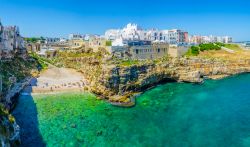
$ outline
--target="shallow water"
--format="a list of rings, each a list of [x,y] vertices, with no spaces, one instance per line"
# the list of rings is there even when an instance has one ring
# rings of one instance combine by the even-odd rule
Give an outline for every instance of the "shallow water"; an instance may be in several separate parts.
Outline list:
[[[121,108],[113,106],[101,100],[96,100],[95,95],[84,93],[78,93],[50,95],[38,95],[33,97],[27,96],[21,96],[17,107],[13,113],[22,129],[22,139],[24,147],[33,145],[40,146],[46,145],[49,146],[147,146],[162,146],[181,147],[190,146],[194,147],[213,146],[250,146],[250,74],[245,74],[217,81],[208,80],[202,85],[179,83],[170,83],[159,86],[146,92],[137,99],[137,105],[132,108]]]

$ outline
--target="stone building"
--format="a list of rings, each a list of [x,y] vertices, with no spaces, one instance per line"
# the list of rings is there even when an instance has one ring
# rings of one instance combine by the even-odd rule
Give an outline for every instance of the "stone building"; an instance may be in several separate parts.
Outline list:
[[[123,41],[123,45],[117,46],[112,46],[108,48],[108,52],[114,56],[116,56],[121,58],[138,59],[154,59],[161,58],[168,55],[169,44],[164,42],[158,42],[160,41],[155,42],[149,41]]]
[[[173,45],[169,45],[168,55],[172,57],[180,57],[184,55],[188,50],[189,46],[184,45],[180,45],[174,44],[176,45],[171,44]]]
[[[169,44],[165,42],[159,41],[126,41],[118,39],[119,40],[114,41],[112,45],[113,46],[107,47],[108,52],[112,55],[120,58],[127,59],[137,59],[141,60],[146,59],[155,59],[165,57],[163,56],[179,57],[183,56],[188,50],[189,46],[185,45]]]
[[[90,37],[88,41],[86,43],[85,47],[88,48],[92,48],[94,52],[98,52],[100,48],[106,48],[108,46],[107,41],[105,38],[101,37],[100,37],[94,36],[96,37]]]
[[[73,40],[69,40],[68,42],[71,49],[75,49],[85,46],[86,42],[85,40],[81,39],[71,39]]]
[[[26,48],[28,52],[37,52],[41,50],[41,44],[39,43],[26,43]]]
[[[111,46],[111,42],[104,38],[104,37],[97,35],[91,35],[85,34],[87,35],[80,35],[82,36],[74,35],[74,37],[71,37],[67,42],[71,50],[72,49],[78,49],[82,47],[86,47],[84,48],[89,49],[91,48],[94,52],[98,52],[100,48],[105,49],[107,48],[105,47]]]
[[[13,54],[24,55],[26,54],[26,50],[24,44],[24,40],[22,36],[20,34],[19,28],[16,26],[10,26],[6,27],[2,25],[1,20],[0,23],[0,54],[1,52],[0,58],[6,58],[4,59],[11,58],[15,55]]]
[[[131,56],[132,59],[154,59],[161,58],[168,55],[169,44],[162,42],[147,42],[144,44],[137,44],[129,43],[128,46],[128,52]]]

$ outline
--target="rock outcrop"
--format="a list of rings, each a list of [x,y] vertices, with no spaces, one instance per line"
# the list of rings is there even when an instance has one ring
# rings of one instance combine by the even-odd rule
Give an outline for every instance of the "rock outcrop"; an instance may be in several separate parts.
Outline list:
[[[2,147],[12,147],[19,146],[21,141],[20,138],[20,129],[18,125],[17,125],[15,120],[13,116],[9,114],[7,110],[4,110],[3,106],[1,104],[0,109],[0,143]]]
[[[26,78],[20,82],[16,83],[11,90],[9,90],[2,100],[3,101],[2,103],[4,104],[0,104],[0,138],[1,146],[4,147],[12,147],[19,146],[21,142],[20,137],[20,130],[19,126],[16,122],[14,117],[8,113],[12,109],[13,109],[16,103],[20,92],[23,88],[29,84],[29,82],[30,78]]]
[[[3,60],[5,61],[0,60],[0,77],[1,75],[0,81],[1,79],[0,92],[0,146],[3,147],[17,146],[20,145],[20,129],[13,116],[9,114],[14,107],[17,101],[19,94],[23,88],[29,84],[31,78],[30,78],[33,74],[34,72],[38,72],[37,66],[39,65],[38,62],[31,59],[26,59],[18,57],[14,57],[14,58],[7,60]]]
[[[173,81],[180,82],[202,83],[205,78],[210,78],[215,79],[246,72],[250,72],[250,60],[246,59],[242,60],[241,59],[231,60],[215,58],[196,57],[186,58],[172,58],[168,57],[157,60],[129,61],[125,61],[101,54],[87,53],[83,51],[79,51],[78,53],[72,52],[60,53],[59,57],[57,57],[57,61],[63,66],[76,69],[83,73],[84,77],[87,81],[88,89],[103,98],[115,105],[130,106],[134,106],[134,97],[147,89],[160,83]]]
[[[168,82],[172,81],[183,82],[199,83],[203,82],[204,78],[221,78],[232,75],[246,72],[250,72],[250,60],[241,60],[232,62],[212,59],[192,58],[193,59],[183,58],[178,59],[174,58],[176,59],[171,59],[157,63],[148,63],[123,67],[124,66],[117,66],[113,65],[101,64],[97,66],[86,66],[81,71],[89,82],[89,87],[91,91],[97,94],[106,99],[115,105],[128,106],[134,106],[134,98],[137,94],[142,92],[146,89],[163,82]]]
[[[13,83],[13,87],[10,90],[6,92],[6,94],[2,100],[4,102],[2,102],[8,110],[13,110],[13,108],[14,108],[16,104],[20,93],[25,87],[29,85],[32,78],[30,77],[28,77],[26,78],[21,81],[14,84]]]

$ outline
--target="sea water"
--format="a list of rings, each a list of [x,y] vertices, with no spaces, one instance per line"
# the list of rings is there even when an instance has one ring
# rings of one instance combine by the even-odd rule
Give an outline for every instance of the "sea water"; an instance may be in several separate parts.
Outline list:
[[[21,129],[22,146],[78,146],[150,146],[191,147],[207,147],[216,146],[220,147],[239,146],[250,147],[250,74],[244,74],[216,81],[208,80],[201,84],[175,83],[166,83],[148,91],[138,97],[136,106],[131,108],[124,108],[113,106],[102,100],[97,100],[93,94],[89,93],[68,93],[44,95],[36,95],[30,96],[24,95],[20,96],[19,102],[13,113]]]

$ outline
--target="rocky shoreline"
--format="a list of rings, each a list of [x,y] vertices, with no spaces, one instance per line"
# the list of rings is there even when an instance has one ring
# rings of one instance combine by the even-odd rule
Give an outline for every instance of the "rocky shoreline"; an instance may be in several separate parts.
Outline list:
[[[136,97],[148,89],[162,83],[174,82],[202,83],[206,79],[219,79],[233,75],[237,74],[250,72],[250,60],[226,61],[218,60],[214,59],[192,58],[172,58],[168,60],[158,63],[147,63],[139,65],[127,66],[100,64],[93,65],[93,64],[85,64],[83,69],[77,70],[82,73],[85,79],[85,84],[84,92],[87,88],[91,92],[95,93],[100,99],[104,99],[114,105],[126,107],[130,107],[135,105],[135,101]],[[21,83],[16,83],[10,92],[6,95],[5,100],[6,105],[9,110],[13,109],[20,91],[25,87],[30,84],[31,78],[27,78],[20,82]],[[91,63],[93,59],[89,58],[88,61]],[[50,90],[46,90],[42,92],[49,92]],[[97,62],[95,58],[93,62]],[[80,91],[84,90],[81,87]],[[83,58],[85,61],[87,60]]]
[[[25,87],[29,85],[32,78],[30,77],[28,77],[23,80],[19,82],[14,84],[14,85],[7,93],[4,97],[5,102],[4,103],[5,107],[10,111],[13,110],[17,102],[19,96],[21,92]]]
[[[5,94],[3,100],[4,100],[3,105],[2,107],[1,105],[1,115],[0,120],[1,118],[0,124],[1,122],[1,129],[0,127],[1,132],[0,134],[1,146],[7,146],[5,147],[13,146],[17,146],[21,144],[20,133],[20,128],[18,124],[16,123],[15,118],[11,115],[8,113],[13,110],[18,100],[20,93],[25,87],[29,85],[31,79],[32,78],[28,77],[23,80],[19,82],[14,84],[12,88]]]
[[[88,91],[92,92],[100,98],[105,100],[116,106],[127,107],[133,107],[136,103],[136,98],[143,92],[160,84],[170,82],[178,82],[201,83],[206,79],[219,79],[233,75],[250,72],[250,60],[225,61],[213,59],[191,58],[173,58],[168,60],[157,63],[146,63],[138,65],[126,66],[99,64],[85,64],[83,68],[77,71],[81,72],[86,80],[86,85],[85,86]],[[16,84],[13,87],[5,96],[4,103],[8,110],[12,110],[16,103],[20,92],[31,83],[32,78],[28,77],[27,78]],[[14,122],[9,127],[13,128],[13,132],[9,140],[11,142],[20,143],[20,131],[19,126]]]

